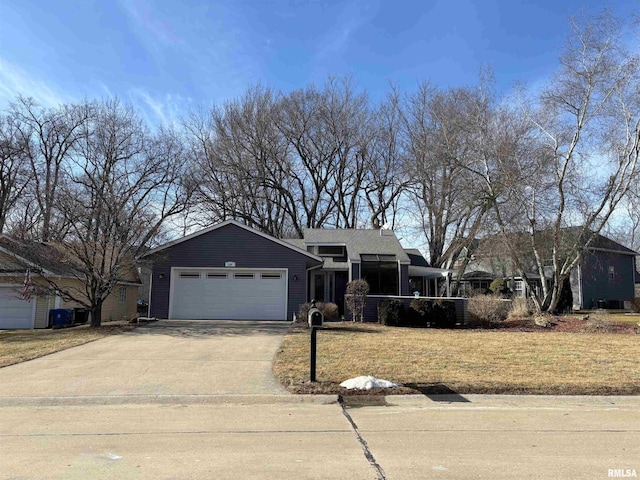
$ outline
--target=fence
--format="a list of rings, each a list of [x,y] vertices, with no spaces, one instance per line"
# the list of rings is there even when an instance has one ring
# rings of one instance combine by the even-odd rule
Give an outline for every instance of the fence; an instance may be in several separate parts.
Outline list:
[[[455,305],[457,323],[464,325],[469,322],[469,316],[467,308],[467,298],[455,297],[431,297],[399,296],[377,295],[367,295],[367,298],[364,310],[364,322],[378,322],[377,310],[379,302],[384,299],[398,299],[403,302],[405,310],[409,308],[411,301],[417,298],[435,301],[452,301]],[[347,308],[345,302],[345,319],[352,320],[351,314]]]

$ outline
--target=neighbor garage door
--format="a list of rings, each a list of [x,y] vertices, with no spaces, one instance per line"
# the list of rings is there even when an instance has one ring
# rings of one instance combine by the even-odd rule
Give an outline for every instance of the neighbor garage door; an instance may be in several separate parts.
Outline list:
[[[30,301],[26,301],[20,298],[18,292],[21,287],[0,287],[0,329],[33,329],[34,309],[35,298]]]
[[[287,287],[285,270],[242,270],[186,269],[173,271],[173,285],[170,312],[170,318],[177,319],[241,319],[264,320],[286,320]]]

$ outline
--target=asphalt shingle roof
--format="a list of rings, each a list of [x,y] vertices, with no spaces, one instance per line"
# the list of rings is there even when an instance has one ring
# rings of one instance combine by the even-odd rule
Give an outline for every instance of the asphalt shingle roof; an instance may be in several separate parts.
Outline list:
[[[347,246],[347,257],[352,261],[360,261],[360,256],[364,254],[395,255],[397,260],[406,264],[410,263],[409,257],[392,231],[388,231],[375,229],[305,229],[304,234],[304,240],[301,240],[304,245],[333,245],[337,244]]]

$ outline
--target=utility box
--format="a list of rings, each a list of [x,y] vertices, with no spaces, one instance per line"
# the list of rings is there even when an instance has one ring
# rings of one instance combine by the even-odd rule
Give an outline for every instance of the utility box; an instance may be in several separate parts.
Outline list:
[[[308,323],[311,328],[319,328],[323,326],[324,320],[324,316],[322,312],[315,306],[315,301],[312,301],[312,307],[308,313]]]

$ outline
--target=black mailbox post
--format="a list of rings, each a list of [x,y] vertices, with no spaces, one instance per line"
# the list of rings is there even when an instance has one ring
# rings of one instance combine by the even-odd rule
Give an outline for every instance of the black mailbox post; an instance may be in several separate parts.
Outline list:
[[[323,327],[324,320],[324,316],[320,310],[316,307],[315,300],[312,300],[312,307],[309,311],[308,316],[308,322],[311,330],[310,335],[310,382],[316,382],[316,348],[317,342],[316,335],[318,329]]]

